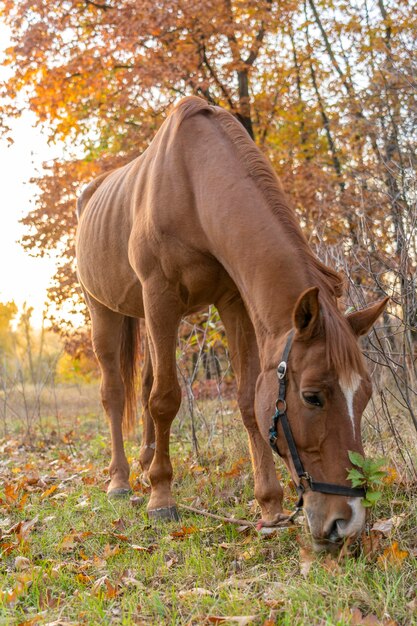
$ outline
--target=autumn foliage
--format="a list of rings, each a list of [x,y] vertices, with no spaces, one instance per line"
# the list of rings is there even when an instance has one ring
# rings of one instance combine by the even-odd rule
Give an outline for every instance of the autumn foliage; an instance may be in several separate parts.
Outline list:
[[[76,297],[73,271],[74,199],[79,188],[99,172],[130,160],[145,149],[174,101],[191,92],[230,109],[241,121],[277,169],[312,242],[334,245],[336,262],[341,252],[355,251],[351,268],[354,281],[363,281],[364,249],[380,279],[370,285],[374,291],[388,289],[384,274],[404,266],[405,282],[397,288],[410,291],[410,276],[415,266],[409,248],[413,217],[415,158],[415,78],[413,74],[413,47],[417,19],[411,3],[381,0],[353,5],[342,0],[275,1],[271,0],[208,0],[118,1],[108,0],[24,1],[4,0],[2,14],[13,32],[13,44],[5,55],[14,75],[3,87],[2,113],[5,121],[28,106],[46,126],[53,140],[64,140],[74,153],[70,160],[50,164],[41,180],[37,206],[24,220],[27,230],[23,246],[39,255],[58,248],[63,255],[50,296],[57,303]],[[413,330],[415,325],[414,294],[406,312]]]

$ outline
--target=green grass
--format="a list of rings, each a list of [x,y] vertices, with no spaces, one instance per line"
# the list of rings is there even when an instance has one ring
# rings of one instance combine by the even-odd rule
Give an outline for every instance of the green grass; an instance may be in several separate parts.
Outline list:
[[[195,625],[217,623],[214,616],[255,616],[249,624],[332,625],[358,624],[356,611],[380,624],[417,624],[416,610],[417,576],[417,497],[415,484],[394,483],[387,488],[372,517],[383,520],[397,515],[401,523],[387,538],[373,531],[374,549],[367,555],[366,546],[359,547],[356,554],[342,558],[316,557],[305,575],[299,570],[304,549],[309,556],[309,536],[301,524],[265,539],[253,530],[239,531],[237,527],[183,511],[181,521],[161,524],[150,523],[146,516],[147,487],[140,483],[137,444],[128,444],[136,495],[143,495],[143,503],[133,507],[129,500],[108,500],[104,491],[108,453],[105,425],[97,432],[97,421],[80,420],[71,426],[76,434],[65,441],[53,433],[47,441],[34,437],[23,445],[18,439],[0,442],[0,528],[2,532],[0,566],[0,624],[45,624],[55,621],[77,624],[98,624]],[[175,475],[174,489],[178,503],[189,504],[222,515],[255,520],[257,516],[250,465],[242,425],[231,415],[222,431],[211,433],[210,445],[201,437],[202,456],[197,463],[191,453],[186,422],[181,421],[173,436],[172,453]],[[405,554],[392,563],[380,556],[396,541]],[[19,522],[38,518],[24,537],[8,531]],[[188,530],[181,539],[171,535],[184,527]],[[285,505],[291,507],[295,496],[290,493]],[[17,557],[26,557],[21,571]],[[149,550],[137,551],[135,545]]]

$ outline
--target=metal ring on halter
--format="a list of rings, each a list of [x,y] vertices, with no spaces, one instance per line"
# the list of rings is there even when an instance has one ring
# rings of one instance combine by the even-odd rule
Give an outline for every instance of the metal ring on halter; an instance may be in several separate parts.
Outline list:
[[[287,409],[287,406],[286,401],[287,400],[278,398],[275,404],[278,416],[279,415],[281,415],[285,413]]]

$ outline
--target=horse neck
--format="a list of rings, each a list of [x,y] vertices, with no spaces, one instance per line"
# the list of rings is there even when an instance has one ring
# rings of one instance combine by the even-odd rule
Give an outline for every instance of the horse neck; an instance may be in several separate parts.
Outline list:
[[[260,355],[262,370],[276,365],[283,336],[292,326],[294,307],[300,295],[307,289],[314,286],[319,287],[323,299],[328,303],[335,300],[328,285],[317,269],[312,266],[312,258],[306,243],[299,233],[293,232],[285,219],[273,213],[262,193],[246,182],[241,193],[235,192],[234,197],[216,198],[216,223],[211,223],[213,247],[214,254],[225,268],[235,283],[243,299],[255,329]]]
[[[297,299],[303,291],[313,286],[318,286],[324,296],[330,290],[318,271],[311,268],[311,257],[308,252],[307,243],[291,230],[291,224],[286,223],[285,216],[281,219],[279,215],[274,214],[260,190],[247,178],[236,185],[233,197],[218,194],[215,200],[217,209],[206,230],[209,234],[213,253],[226,269],[238,288],[250,316],[256,332],[262,365],[263,369],[276,362],[278,341],[292,326],[292,315]],[[213,203],[213,195],[209,200]]]

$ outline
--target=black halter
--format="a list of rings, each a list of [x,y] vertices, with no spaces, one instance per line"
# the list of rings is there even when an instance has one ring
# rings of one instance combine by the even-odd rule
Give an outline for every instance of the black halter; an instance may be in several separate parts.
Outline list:
[[[269,440],[273,451],[282,456],[278,449],[277,443],[278,435],[278,423],[280,420],[296,472],[299,478],[299,484],[296,486],[299,497],[297,508],[303,507],[303,495],[305,491],[305,487],[302,481],[305,480],[311,490],[327,494],[357,497],[365,497],[365,488],[354,488],[328,483],[317,482],[305,471],[296,446],[287,416],[286,398],[286,376],[288,359],[291,348],[294,335],[294,329],[289,334],[282,356],[282,359],[277,368],[277,373],[279,381],[279,389],[278,398],[276,402],[276,411],[273,417],[273,422],[269,432]]]

